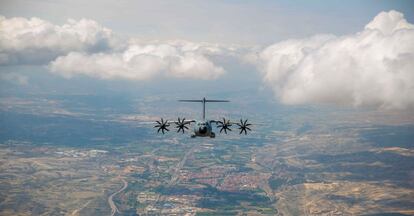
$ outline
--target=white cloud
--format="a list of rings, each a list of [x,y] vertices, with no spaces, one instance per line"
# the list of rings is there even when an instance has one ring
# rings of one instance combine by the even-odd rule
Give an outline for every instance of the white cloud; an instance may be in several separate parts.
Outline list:
[[[65,56],[58,57],[55,61],[51,62],[49,66],[50,70],[55,73],[61,75],[66,78],[70,78],[77,75],[83,75],[105,79],[119,78],[141,80],[147,79],[153,76],[163,67],[161,59],[154,56],[146,55],[138,56],[129,60],[124,59],[121,53],[108,54],[100,53],[88,55],[84,53],[72,52]]]
[[[216,55],[224,55],[229,52],[216,45],[202,44],[198,44],[184,41],[140,43],[135,41],[130,44],[127,49],[121,52],[88,54],[75,52],[59,57],[50,63],[49,67],[51,71],[69,78],[80,74],[103,79],[123,79],[144,80],[160,76],[184,78],[203,79],[208,80],[217,78],[226,72],[223,68],[214,64],[209,57]]]
[[[111,30],[100,25],[95,21],[86,19],[82,19],[78,21],[70,19],[64,24],[60,26],[38,18],[33,18],[29,19],[18,17],[8,19],[0,15],[0,65],[11,64],[42,64],[46,63],[60,55],[73,51],[94,52],[109,49],[117,46],[118,40],[113,34]]]
[[[60,26],[38,18],[29,19],[18,17],[8,19],[0,15],[0,65],[21,64],[46,64],[53,73],[69,78],[75,76],[82,75],[104,79],[122,79],[145,80],[160,76],[169,77],[201,79],[209,80],[217,78],[225,73],[224,68],[213,63],[212,58],[219,56],[234,56],[239,47],[233,46],[224,46],[206,43],[195,43],[187,41],[142,41],[132,38],[123,42],[109,29],[102,26],[93,20],[83,19],[77,21],[70,19],[64,24]]]
[[[261,51],[256,58],[256,63],[262,72],[264,80],[273,89],[276,96],[285,104],[326,103],[357,106],[371,106],[388,109],[405,109],[414,107],[414,26],[406,21],[401,13],[394,11],[380,13],[369,23],[365,26],[364,30],[355,34],[338,37],[330,35],[319,35],[309,38],[294,40],[289,40],[274,44]]]

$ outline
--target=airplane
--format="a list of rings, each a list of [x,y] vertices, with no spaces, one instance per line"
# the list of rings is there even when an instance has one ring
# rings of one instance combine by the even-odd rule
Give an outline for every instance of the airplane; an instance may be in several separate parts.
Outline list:
[[[240,123],[236,122],[231,122],[223,117],[223,121],[217,120],[206,120],[206,111],[205,107],[207,102],[231,102],[227,100],[207,100],[205,97],[201,100],[179,100],[179,102],[195,102],[202,103],[203,108],[202,115],[202,120],[187,120],[184,118],[182,119],[178,118],[178,121],[169,121],[162,118],[160,121],[156,121],[154,128],[158,128],[157,133],[161,131],[163,135],[167,131],[169,131],[168,127],[173,123],[175,124],[175,128],[178,128],[177,133],[181,132],[183,133],[190,128],[186,127],[194,122],[193,133],[191,134],[191,138],[200,137],[206,137],[215,138],[215,133],[213,132],[213,128],[212,124],[215,123],[217,128],[221,128],[219,133],[225,132],[227,135],[227,130],[232,131],[230,127],[234,124],[238,125],[240,130],[239,134],[243,133],[247,136],[247,132],[252,130],[248,127],[252,125],[252,124],[247,123],[247,118],[246,120],[240,119]]]

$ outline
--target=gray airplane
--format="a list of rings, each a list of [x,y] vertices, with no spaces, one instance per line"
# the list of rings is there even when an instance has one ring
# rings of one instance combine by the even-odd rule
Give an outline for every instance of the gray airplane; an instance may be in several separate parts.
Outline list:
[[[239,134],[247,134],[247,130],[250,131],[252,130],[248,127],[252,125],[247,122],[247,118],[244,122],[242,118],[239,123],[229,122],[231,121],[224,118],[223,117],[223,121],[217,120],[206,120],[205,113],[205,106],[207,102],[230,102],[227,100],[208,100],[204,98],[201,100],[179,100],[179,102],[201,102],[203,106],[202,119],[201,121],[197,120],[187,120],[184,118],[182,119],[178,118],[178,121],[170,121],[166,120],[165,122],[162,117],[160,121],[156,121],[154,128],[158,128],[157,133],[162,132],[163,135],[167,131],[169,131],[168,127],[171,126],[171,123],[175,124],[175,128],[178,128],[177,133],[181,132],[183,133],[190,128],[186,127],[194,122],[193,132],[191,136],[192,138],[199,137],[207,137],[214,138],[215,134],[213,131],[213,124],[216,124],[216,128],[221,128],[219,133],[225,132],[227,135],[227,130],[231,131],[230,127],[234,124],[238,125],[240,130]]]

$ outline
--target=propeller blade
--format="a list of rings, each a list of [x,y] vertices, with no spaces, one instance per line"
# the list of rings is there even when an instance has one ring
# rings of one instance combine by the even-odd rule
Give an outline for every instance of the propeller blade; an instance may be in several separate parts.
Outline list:
[[[220,131],[221,134],[224,129],[225,134],[226,133],[227,135],[227,130],[230,131],[231,131],[230,127],[233,125],[231,124],[229,118],[227,121],[223,116],[223,121],[216,121],[217,127],[217,128],[221,128]]]
[[[181,130],[183,134],[185,131],[185,129],[190,129],[186,126],[184,125],[189,124],[191,123],[189,122],[185,122],[185,118],[181,119],[182,118],[178,117],[178,121],[176,122],[174,122],[176,126],[175,128],[178,128],[177,132],[178,134]]]
[[[245,135],[247,135],[247,130],[251,131],[251,129],[247,126],[251,126],[253,124],[247,123],[248,121],[248,119],[245,119],[243,122],[243,119],[240,119],[240,123],[238,123],[236,124],[240,127],[238,129],[240,130],[239,134],[242,134],[244,132]]]

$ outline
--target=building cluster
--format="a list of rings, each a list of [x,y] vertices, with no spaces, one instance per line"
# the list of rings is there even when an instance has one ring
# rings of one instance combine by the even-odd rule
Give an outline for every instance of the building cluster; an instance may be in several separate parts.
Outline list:
[[[145,167],[132,165],[129,165],[125,166],[123,170],[123,174],[137,173],[140,174],[144,173],[146,169]]]
[[[181,170],[180,176],[180,180],[183,182],[187,182],[192,180],[209,182],[209,181],[213,182],[214,180],[211,179],[216,179],[223,178],[226,174],[236,170],[236,168],[235,167],[227,166],[218,166],[216,167],[211,167],[202,169],[201,172],[194,172],[187,170]]]
[[[160,195],[154,192],[142,192],[137,195],[137,200],[143,207],[137,209],[137,214],[140,215],[186,215],[190,216],[192,215],[196,215],[196,212],[202,210],[202,209],[195,207],[196,203],[199,198],[193,195],[184,195],[166,196],[160,197]]]
[[[95,157],[106,154],[108,152],[104,150],[99,150],[93,149],[91,150],[85,150],[87,151],[81,150],[72,150],[58,151],[54,153],[61,156],[78,158],[89,157]]]
[[[260,188],[261,185],[267,184],[267,181],[270,176],[270,174],[262,173],[233,173],[231,174],[226,176],[218,187],[218,189],[228,191],[236,191],[250,189],[255,189]]]

